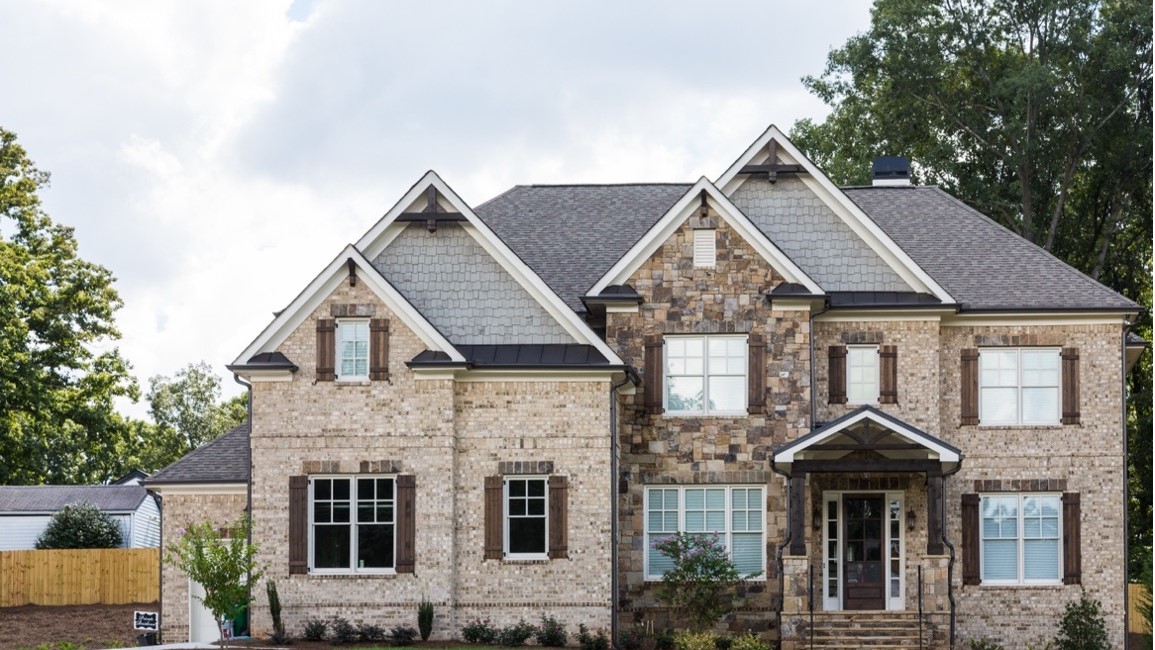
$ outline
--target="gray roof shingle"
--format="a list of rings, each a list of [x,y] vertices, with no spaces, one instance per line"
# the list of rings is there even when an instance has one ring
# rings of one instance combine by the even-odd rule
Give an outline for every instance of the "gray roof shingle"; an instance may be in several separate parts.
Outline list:
[[[109,486],[0,486],[0,513],[48,513],[55,512],[67,505],[88,502],[105,512],[130,512],[136,509],[147,495],[146,489],[141,486],[111,485]]]
[[[143,483],[147,486],[178,483],[247,483],[251,476],[249,435],[250,431],[249,423],[245,422],[232,430],[201,446],[174,463],[159,471]]]

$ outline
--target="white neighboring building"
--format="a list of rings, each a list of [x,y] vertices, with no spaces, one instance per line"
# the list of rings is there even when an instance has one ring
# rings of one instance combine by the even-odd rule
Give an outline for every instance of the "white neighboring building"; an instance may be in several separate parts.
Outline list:
[[[117,521],[121,526],[123,538],[122,546],[133,548],[158,547],[160,539],[160,511],[157,498],[140,485],[111,485],[107,486],[0,486],[0,551],[34,549],[36,541],[57,511],[68,505],[83,502],[91,503]]]

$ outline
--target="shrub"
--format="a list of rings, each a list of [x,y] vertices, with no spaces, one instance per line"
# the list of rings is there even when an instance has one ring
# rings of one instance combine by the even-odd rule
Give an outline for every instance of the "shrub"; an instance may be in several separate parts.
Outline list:
[[[466,624],[462,630],[462,637],[466,642],[482,644],[493,644],[496,640],[498,634],[498,630],[492,626],[489,619],[477,619]]]
[[[408,626],[397,626],[390,629],[390,639],[392,644],[397,647],[412,645],[414,639],[418,636],[418,632],[415,628]]]
[[[972,650],[1004,650],[1004,647],[1000,644],[994,641],[986,639],[969,638],[968,641],[968,647]]]
[[[756,634],[752,632],[748,632],[745,634],[733,637],[729,650],[770,650],[770,644]]]
[[[500,645],[508,647],[516,647],[524,645],[526,640],[533,636],[537,629],[532,625],[527,623],[523,620],[519,620],[516,624],[504,627],[498,632],[496,642]]]
[[[535,630],[535,637],[539,645],[547,647],[564,647],[568,639],[568,635],[563,624],[553,617],[541,616],[541,625]]]
[[[578,636],[579,644],[582,650],[609,650],[609,639],[604,630],[599,630],[592,635],[589,630],[584,624],[580,624]]]
[[[690,627],[694,632],[707,629],[720,618],[733,610],[735,597],[730,591],[745,578],[756,577],[758,573],[742,576],[730,558],[725,547],[716,534],[696,534],[680,532],[654,542],[653,548],[673,561],[673,568],[663,573],[662,586],[658,592],[658,597],[686,615]]]
[[[421,640],[426,642],[431,634],[434,617],[434,609],[432,603],[423,598],[418,609],[418,624]]]
[[[648,635],[646,629],[640,625],[636,625],[624,631],[619,633],[618,646],[624,650],[640,650],[645,642]]]
[[[35,543],[36,549],[67,549],[112,548],[118,547],[123,542],[121,527],[109,516],[90,503],[81,503],[66,505],[52,516],[47,526]]]
[[[1055,640],[1056,650],[1110,650],[1104,618],[1100,612],[1101,605],[1099,601],[1090,599],[1084,593],[1078,601],[1069,602],[1059,625],[1059,633]]]
[[[357,635],[360,641],[368,641],[373,642],[380,641],[384,641],[386,637],[385,629],[381,626],[367,623],[362,623],[357,626]]]
[[[716,643],[717,635],[710,632],[693,632],[685,631],[674,634],[674,646],[676,650],[716,650]]]
[[[346,644],[354,642],[358,640],[358,630],[348,619],[338,616],[331,619],[330,628],[332,633],[331,640],[336,644]]]
[[[305,621],[303,634],[304,638],[309,641],[323,641],[328,633],[328,622],[318,619],[308,619]]]
[[[665,631],[655,635],[655,650],[675,650],[675,637],[670,631]]]
[[[714,639],[714,645],[717,650],[730,650],[733,641],[731,637],[724,635],[717,635]]]
[[[281,616],[281,607],[275,581],[267,581],[266,587],[270,610],[270,614],[273,621],[273,632],[270,639],[274,644],[284,645],[292,643],[285,631]]]

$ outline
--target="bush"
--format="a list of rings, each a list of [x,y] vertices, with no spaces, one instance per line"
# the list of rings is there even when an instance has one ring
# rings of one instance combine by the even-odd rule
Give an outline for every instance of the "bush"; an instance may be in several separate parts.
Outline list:
[[[121,545],[123,538],[121,529],[115,520],[90,503],[80,503],[67,505],[53,515],[44,531],[35,542],[36,549],[68,549],[115,548]]]
[[[770,650],[770,645],[760,637],[752,632],[750,632],[732,638],[730,650]]]
[[[498,632],[496,642],[500,645],[508,647],[516,647],[524,645],[526,640],[533,636],[536,632],[536,628],[520,619],[518,623],[503,628]]]
[[[716,643],[717,635],[710,632],[679,632],[674,635],[674,646],[676,650],[716,650]]]
[[[664,631],[655,636],[655,650],[675,650],[675,635],[668,631]]]
[[[578,637],[579,643],[582,650],[609,650],[609,639],[604,630],[598,630],[595,634],[591,634],[587,627],[580,623]]]
[[[466,624],[462,630],[462,638],[467,642],[481,644],[493,644],[496,640],[499,631],[491,625],[490,619],[477,619]]]
[[[568,635],[563,624],[559,622],[556,618],[543,615],[541,618],[541,625],[535,630],[535,637],[539,645],[546,647],[564,647],[568,639]]]
[[[968,647],[972,650],[1004,650],[1003,646],[997,642],[986,639],[978,639],[972,638],[968,640]]]
[[[731,612],[734,608],[733,588],[746,578],[756,577],[759,573],[742,576],[728,555],[725,545],[720,541],[717,534],[696,534],[680,532],[658,540],[653,544],[653,548],[671,560],[674,567],[663,574],[661,587],[658,592],[658,597],[687,616],[690,629],[700,631],[708,629],[721,617]]]
[[[291,640],[285,631],[281,616],[281,607],[275,581],[267,581],[266,585],[271,617],[273,622],[273,632],[270,639],[274,644],[283,645],[291,644]]]
[[[384,641],[386,637],[386,633],[383,627],[378,625],[366,623],[362,623],[357,626],[357,635],[360,641],[366,641],[373,642]]]
[[[319,619],[307,619],[305,622],[303,635],[306,640],[311,641],[323,641],[328,633],[328,623]]]
[[[347,619],[338,616],[331,619],[330,628],[332,633],[331,640],[336,644],[346,644],[354,642],[358,640],[358,632],[356,627]]]
[[[714,639],[714,645],[717,650],[730,650],[733,640],[731,637],[724,635],[716,635]]]
[[[418,624],[421,640],[426,641],[430,637],[434,618],[434,609],[432,603],[423,598],[418,609]]]
[[[390,634],[390,639],[392,644],[397,647],[412,645],[414,639],[418,636],[418,632],[415,628],[407,626],[396,626],[391,629]]]
[[[640,650],[644,643],[648,635],[646,629],[640,625],[635,625],[629,629],[619,633],[618,646],[624,650]]]
[[[1099,601],[1090,599],[1084,593],[1078,601],[1069,602],[1059,625],[1059,633],[1055,640],[1056,650],[1110,650],[1104,618],[1100,612],[1101,605]]]

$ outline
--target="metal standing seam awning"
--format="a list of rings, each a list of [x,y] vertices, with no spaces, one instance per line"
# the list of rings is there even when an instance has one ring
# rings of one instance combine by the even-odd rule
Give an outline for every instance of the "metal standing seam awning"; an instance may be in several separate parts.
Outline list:
[[[789,505],[790,555],[805,555],[804,516],[805,512],[805,478],[808,473],[865,472],[909,472],[926,474],[928,495],[928,554],[943,554],[943,478],[957,471],[963,458],[961,450],[874,407],[863,406],[797,439],[774,448],[771,464],[774,471],[789,478],[790,490]]]

